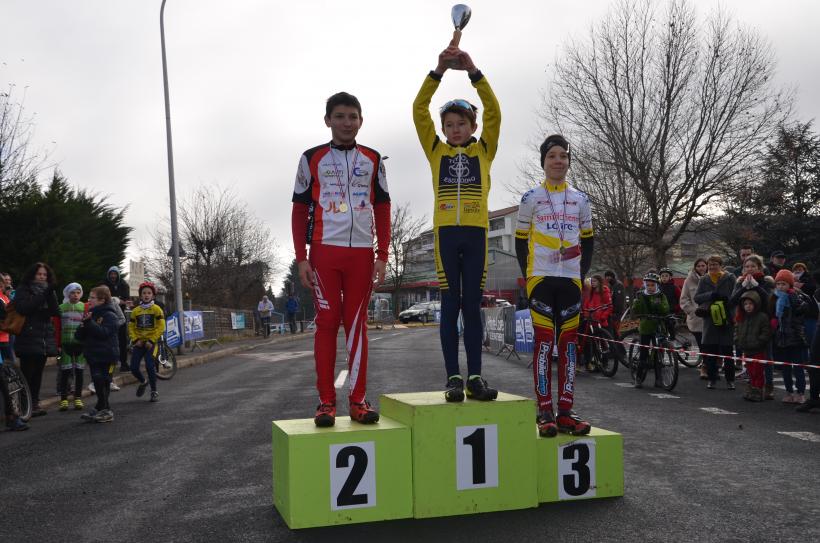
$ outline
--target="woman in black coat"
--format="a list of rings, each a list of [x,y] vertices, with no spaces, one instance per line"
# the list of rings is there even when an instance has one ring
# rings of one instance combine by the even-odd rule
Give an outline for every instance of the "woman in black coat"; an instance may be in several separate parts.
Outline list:
[[[56,293],[56,276],[48,265],[38,261],[25,272],[15,293],[13,302],[18,313],[25,317],[25,322],[20,334],[16,336],[14,350],[19,359],[22,372],[28,382],[32,398],[32,416],[46,415],[46,411],[40,408],[39,397],[43,370],[48,356],[57,356],[56,338],[52,318],[59,315]]]

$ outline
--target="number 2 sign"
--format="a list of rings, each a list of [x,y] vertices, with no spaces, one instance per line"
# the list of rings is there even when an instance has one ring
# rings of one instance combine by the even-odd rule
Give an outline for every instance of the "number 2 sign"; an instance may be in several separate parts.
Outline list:
[[[357,508],[374,507],[376,503],[376,470],[375,441],[347,444],[330,445],[330,490],[331,510],[339,510]]]

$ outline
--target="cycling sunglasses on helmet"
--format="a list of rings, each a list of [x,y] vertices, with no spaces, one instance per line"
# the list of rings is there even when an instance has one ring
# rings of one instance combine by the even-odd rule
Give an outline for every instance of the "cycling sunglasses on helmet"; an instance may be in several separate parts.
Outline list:
[[[456,100],[451,100],[444,104],[440,109],[440,114],[443,114],[447,111],[454,107],[456,107],[470,111],[474,111],[475,107],[467,101],[462,99],[454,99]]]

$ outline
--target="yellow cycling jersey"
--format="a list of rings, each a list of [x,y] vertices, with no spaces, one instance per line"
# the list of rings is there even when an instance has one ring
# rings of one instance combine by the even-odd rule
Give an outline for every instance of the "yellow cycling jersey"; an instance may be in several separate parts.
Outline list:
[[[165,331],[165,320],[163,311],[157,304],[151,304],[147,309],[137,305],[131,312],[129,324],[129,334],[132,341],[143,340],[147,340],[156,343]]]
[[[593,236],[591,210],[587,195],[565,182],[556,187],[548,186],[544,183],[524,193],[519,207],[516,234],[517,239],[528,240],[527,278],[545,276],[579,279],[581,272],[581,240]]]
[[[488,227],[488,216],[487,201],[491,183],[490,170],[498,145],[501,116],[498,102],[486,78],[479,72],[470,76],[472,84],[478,93],[484,110],[482,118],[483,126],[480,139],[471,138],[464,147],[455,147],[440,139],[436,132],[434,123],[429,110],[431,100],[440,83],[440,77],[431,72],[425,79],[413,104],[413,117],[420,142],[431,167],[435,200],[434,205],[434,228],[445,226],[467,226]]]

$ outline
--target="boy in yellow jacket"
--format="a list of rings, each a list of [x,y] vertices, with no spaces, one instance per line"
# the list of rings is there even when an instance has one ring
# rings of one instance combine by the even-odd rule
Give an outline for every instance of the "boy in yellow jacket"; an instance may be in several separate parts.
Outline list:
[[[129,334],[132,345],[132,356],[130,368],[133,375],[139,380],[140,384],[137,389],[136,396],[141,397],[145,394],[146,387],[150,385],[151,390],[150,401],[157,402],[158,398],[156,373],[154,355],[155,346],[165,330],[165,320],[163,310],[153,302],[157,291],[155,287],[151,282],[144,282],[139,285],[139,292],[140,304],[132,310],[129,322]],[[140,369],[140,363],[144,357],[147,375],[147,381]]]
[[[490,167],[497,150],[501,118],[499,104],[489,84],[467,53],[452,45],[440,54],[437,67],[426,76],[413,105],[414,121],[420,142],[431,167],[435,201],[434,222],[436,268],[441,296],[441,313],[440,336],[447,375],[445,399],[452,402],[463,401],[465,384],[458,365],[458,314],[462,313],[464,328],[464,342],[468,365],[467,397],[481,401],[495,400],[498,391],[489,387],[481,375],[481,353],[482,331],[480,307],[487,269],[488,194],[490,187]],[[483,104],[483,129],[479,140],[472,136],[477,130],[477,108],[462,98],[448,101],[439,109],[445,141],[439,139],[428,105],[452,59],[457,61],[457,69],[466,71]]]

